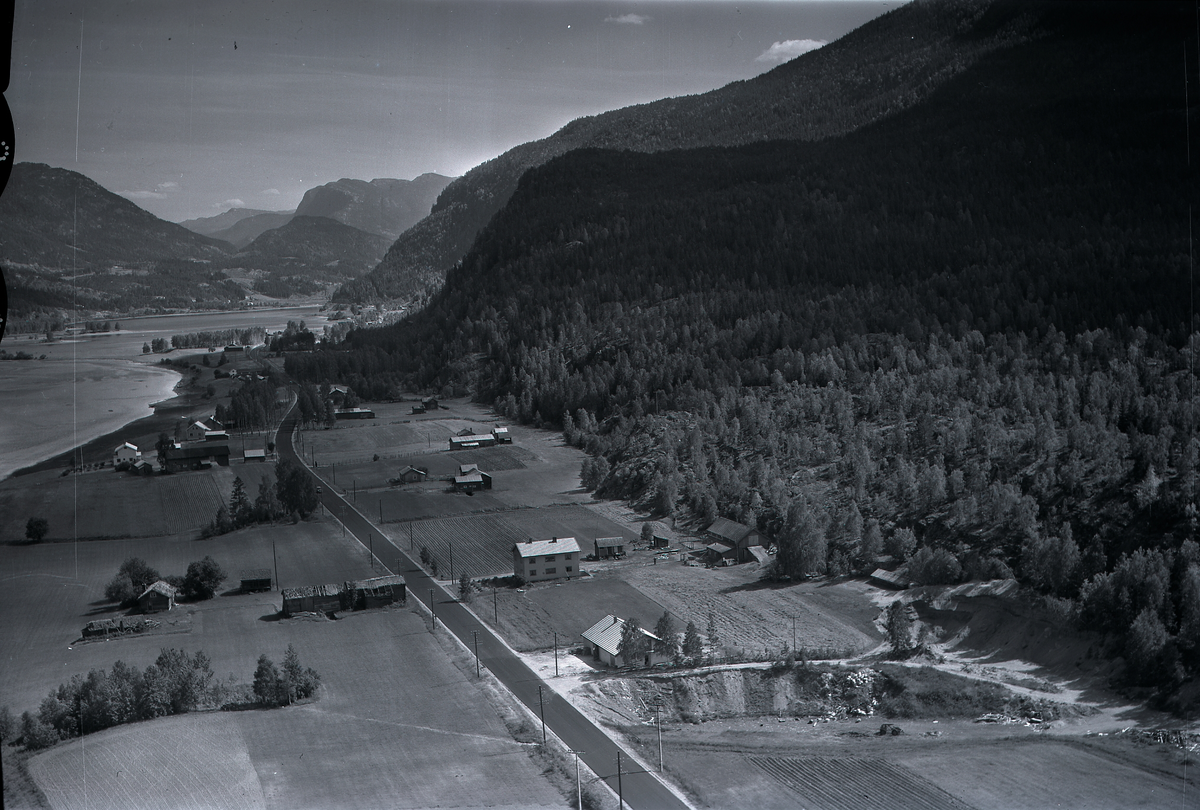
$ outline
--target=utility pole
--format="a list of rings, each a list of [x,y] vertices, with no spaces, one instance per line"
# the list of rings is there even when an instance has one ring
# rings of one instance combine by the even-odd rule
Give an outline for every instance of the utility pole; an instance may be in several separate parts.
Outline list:
[[[658,735],[659,771],[661,774],[663,770],[663,760],[662,741],[661,726],[660,703],[657,699],[655,705],[656,723]]]
[[[380,522],[382,525],[384,521],[383,518],[382,501],[380,498],[379,503],[380,518]]]
[[[543,738],[543,744],[546,744],[546,733],[544,715],[543,688],[540,684],[539,687],[539,711],[541,719]]]
[[[618,748],[617,755],[617,766],[618,786],[619,806],[620,810],[623,810],[623,797],[621,763],[621,753]]]
[[[559,676],[558,662],[557,653],[557,634],[554,630],[554,651],[555,673],[555,677]]]
[[[373,533],[369,533],[369,543],[370,563],[373,572],[374,570],[374,565],[373,542]]]
[[[579,755],[587,752],[584,751],[569,750],[569,753],[575,754],[575,768],[576,776],[577,798],[577,810],[582,810],[581,790],[579,764]]]
[[[794,614],[792,617],[792,637],[793,642],[792,647],[793,654],[795,653],[796,647],[796,617]]]
[[[478,647],[478,631],[472,631],[473,636],[476,660],[477,678],[480,676],[480,665]]]
[[[272,539],[272,549],[274,566],[275,576],[275,582],[276,588],[281,590],[279,582],[276,549],[274,536]]]
[[[429,592],[430,594],[429,606],[431,611],[432,625],[435,629],[436,625],[436,615],[434,607],[434,590],[432,587]]]
[[[498,628],[498,614],[497,591],[495,584],[493,587],[494,617],[494,623]]]

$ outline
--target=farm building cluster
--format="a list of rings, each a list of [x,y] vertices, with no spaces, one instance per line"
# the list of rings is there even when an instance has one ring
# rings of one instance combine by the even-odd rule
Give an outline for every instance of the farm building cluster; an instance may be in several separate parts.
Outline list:
[[[449,438],[449,446],[451,450],[472,449],[494,446],[498,444],[512,443],[512,439],[506,427],[495,427],[487,434],[475,434],[472,428],[465,428],[456,435]]]
[[[362,610],[382,607],[395,603],[405,603],[407,598],[405,580],[400,575],[389,575],[363,580],[283,589],[281,595],[283,600],[282,613],[289,617],[302,613],[328,613],[337,611]]]
[[[101,619],[89,621],[82,631],[83,638],[88,639],[100,637],[105,638],[145,632],[158,627],[161,624],[153,619],[140,618],[115,618]]]

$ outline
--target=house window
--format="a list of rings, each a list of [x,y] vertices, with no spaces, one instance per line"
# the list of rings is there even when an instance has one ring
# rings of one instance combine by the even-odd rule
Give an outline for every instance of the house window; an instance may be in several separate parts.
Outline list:
[[[552,575],[556,573],[556,568],[548,568],[544,571],[545,575]]]
[[[567,573],[571,573],[573,571],[573,567],[571,566],[567,566],[566,565],[565,570]]]
[[[536,576],[537,572],[533,569],[529,569],[529,576],[531,577]]]
[[[545,557],[545,562],[553,562],[555,561],[555,557],[554,555],[550,555]]]
[[[564,555],[564,559],[567,560],[571,560],[572,558],[572,554],[568,553]]]

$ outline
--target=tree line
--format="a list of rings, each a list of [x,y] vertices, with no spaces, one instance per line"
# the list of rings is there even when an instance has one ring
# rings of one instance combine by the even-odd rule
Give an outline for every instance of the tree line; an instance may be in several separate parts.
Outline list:
[[[303,667],[294,648],[289,644],[280,669],[266,655],[260,656],[253,680],[251,700],[246,700],[246,691],[233,682],[222,682],[215,677],[209,657],[201,651],[190,654],[182,650],[164,647],[154,662],[141,671],[119,660],[109,670],[93,669],[85,676],[75,675],[68,681],[51,690],[35,712],[24,711],[17,725],[22,743],[28,750],[46,748],[60,741],[100,731],[114,726],[210,708],[230,707],[252,702],[265,707],[281,706],[313,697],[320,685],[320,677],[313,669]],[[2,715],[11,718],[6,706]]]

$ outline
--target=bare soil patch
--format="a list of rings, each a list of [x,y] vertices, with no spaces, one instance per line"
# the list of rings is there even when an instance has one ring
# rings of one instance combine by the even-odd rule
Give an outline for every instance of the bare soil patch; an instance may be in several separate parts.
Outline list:
[[[709,569],[672,562],[618,568],[621,577],[672,612],[681,626],[692,620],[703,633],[710,613],[714,617],[721,641],[727,647],[756,655],[764,651],[775,654],[785,646],[793,647],[793,621],[795,622],[795,647],[857,655],[878,645],[882,637],[875,625],[880,609],[868,597],[866,584],[857,581],[792,583],[776,585],[760,581],[757,566],[749,565]]]

